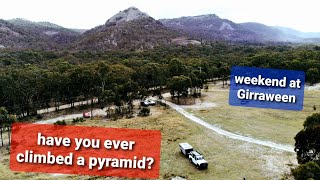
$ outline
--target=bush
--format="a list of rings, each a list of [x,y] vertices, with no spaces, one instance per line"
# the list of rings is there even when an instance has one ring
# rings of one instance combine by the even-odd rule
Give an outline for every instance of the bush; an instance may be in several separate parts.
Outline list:
[[[312,115],[307,117],[306,121],[304,123],[304,128],[311,127],[311,126],[320,125],[320,114],[318,113],[316,113]]]
[[[138,115],[141,116],[149,116],[150,114],[150,108],[146,107],[143,107],[140,111]]]
[[[295,151],[297,154],[297,159],[299,164],[304,164],[310,161],[315,161],[319,160],[320,154],[320,113],[316,113],[312,115],[307,117],[305,122],[304,123],[304,129],[299,132],[295,137]]]
[[[43,118],[44,117],[43,114],[37,114],[36,118],[39,120]]]
[[[79,122],[83,122],[86,120],[84,118],[80,117],[74,119],[73,118],[72,123],[75,124]]]
[[[295,136],[295,142],[296,140],[295,146],[295,150],[297,154],[297,159],[299,164],[303,164],[308,162],[310,161],[314,161],[318,160],[318,157],[320,157],[320,126],[313,126],[302,130]]]
[[[134,117],[133,113],[130,113],[126,115],[126,118],[129,119]]]
[[[55,125],[67,125],[65,121],[66,120],[61,120],[63,121],[58,121],[53,124]]]
[[[305,180],[309,179],[320,180],[320,168],[319,163],[317,163],[313,161],[309,162],[308,163],[299,165],[297,168],[291,169],[291,172],[295,179],[298,180]]]

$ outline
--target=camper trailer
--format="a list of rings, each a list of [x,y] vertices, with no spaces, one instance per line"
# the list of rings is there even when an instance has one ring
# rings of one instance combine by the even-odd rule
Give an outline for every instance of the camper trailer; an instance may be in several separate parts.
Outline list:
[[[185,155],[187,158],[189,154],[189,153],[194,150],[193,149],[193,148],[190,144],[186,143],[180,143],[179,145],[181,153]]]

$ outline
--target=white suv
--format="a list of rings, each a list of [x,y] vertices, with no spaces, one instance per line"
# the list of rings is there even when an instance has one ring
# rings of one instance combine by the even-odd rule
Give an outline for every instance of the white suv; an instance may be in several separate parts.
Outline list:
[[[195,151],[191,151],[189,154],[189,161],[195,165],[197,165],[195,166],[199,169],[206,169],[208,166],[208,164],[206,160],[205,161],[203,157],[199,152]]]

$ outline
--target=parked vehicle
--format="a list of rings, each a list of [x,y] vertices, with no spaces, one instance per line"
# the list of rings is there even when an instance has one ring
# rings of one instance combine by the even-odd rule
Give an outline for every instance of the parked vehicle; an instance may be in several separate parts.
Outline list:
[[[179,146],[181,152],[184,156],[188,157],[189,161],[195,165],[198,169],[206,169],[208,167],[208,163],[204,158],[199,152],[195,151],[191,145],[187,143],[180,143]]]
[[[190,152],[193,151],[193,148],[190,144],[186,143],[180,143],[179,146],[181,153],[185,155],[187,157],[188,157]]]
[[[191,151],[189,154],[189,161],[195,165],[198,169],[206,169],[208,167],[208,163],[200,153],[196,151]]]
[[[151,106],[157,105],[156,104],[156,102],[152,100],[149,99],[144,101],[146,102]]]
[[[146,101],[140,101],[140,105],[143,107],[148,107],[149,105],[150,104]]]
[[[140,105],[143,107],[153,106],[156,105],[156,102],[152,100],[148,99],[143,100],[145,101],[140,101]]]
[[[83,114],[83,118],[90,118],[91,116],[89,112],[84,112]]]

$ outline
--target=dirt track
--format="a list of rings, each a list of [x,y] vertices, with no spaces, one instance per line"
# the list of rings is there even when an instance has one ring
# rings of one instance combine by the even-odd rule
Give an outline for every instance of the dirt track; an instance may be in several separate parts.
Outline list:
[[[187,112],[180,106],[173,103],[166,101],[162,101],[190,120],[203,126],[214,131],[219,134],[227,137],[230,138],[247,142],[265,146],[275,149],[288,152],[294,153],[294,147],[289,145],[275,143],[270,141],[266,141],[253,138],[244,136],[227,131],[208,123],[203,120],[202,119],[195,116],[194,115]]]

